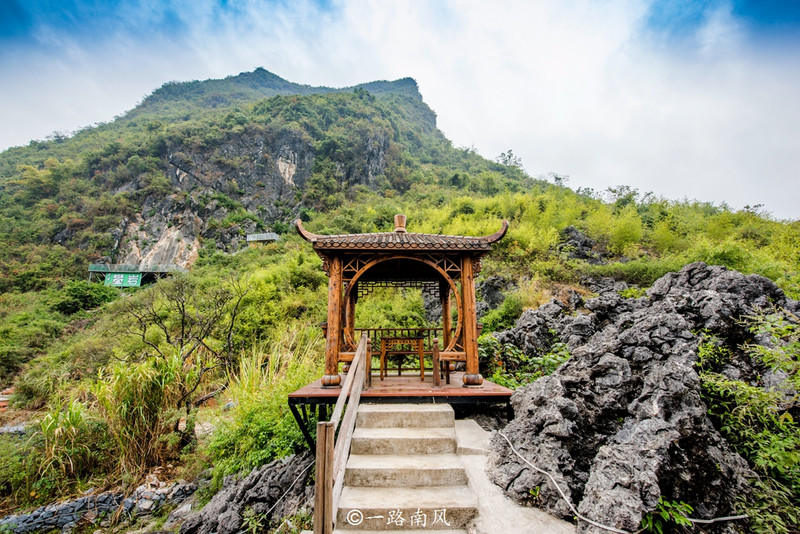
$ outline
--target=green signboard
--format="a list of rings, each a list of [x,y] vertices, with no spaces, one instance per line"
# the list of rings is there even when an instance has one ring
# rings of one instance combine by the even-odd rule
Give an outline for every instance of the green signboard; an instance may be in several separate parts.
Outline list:
[[[105,286],[122,287],[139,287],[141,284],[142,273],[106,273],[105,278]]]

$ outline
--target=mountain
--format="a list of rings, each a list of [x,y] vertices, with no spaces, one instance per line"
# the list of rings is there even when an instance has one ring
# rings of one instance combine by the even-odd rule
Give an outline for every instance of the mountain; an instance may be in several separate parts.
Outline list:
[[[172,82],[165,84],[143,100],[129,115],[134,116],[169,113],[177,102],[189,102],[201,108],[229,107],[235,105],[275,96],[325,94],[338,92],[349,93],[357,89],[362,89],[374,95],[389,94],[404,95],[414,99],[422,100],[415,80],[407,78],[391,82],[385,81],[377,81],[339,89],[327,87],[314,87],[290,82],[262,68],[258,68],[251,72],[247,72],[221,79],[183,82]]]
[[[170,264],[186,267],[194,262],[202,249],[232,251],[243,247],[245,234],[265,230],[285,232],[290,222],[307,210],[332,208],[342,203],[346,192],[359,185],[374,191],[389,189],[401,192],[410,188],[412,169],[435,162],[455,172],[469,167],[502,170],[502,166],[453,148],[436,127],[436,115],[422,100],[414,80],[382,81],[341,89],[296,85],[262,69],[219,80],[165,84],[130,112],[112,122],[78,132],[74,136],[7,150],[0,155],[0,276],[0,290],[45,288],[52,280],[80,277],[87,263]],[[24,259],[33,255],[43,256],[33,265]]]

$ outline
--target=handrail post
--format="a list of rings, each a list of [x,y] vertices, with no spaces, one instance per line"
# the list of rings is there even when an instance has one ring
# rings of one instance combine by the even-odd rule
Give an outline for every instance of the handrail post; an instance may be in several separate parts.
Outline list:
[[[366,341],[365,369],[366,373],[365,376],[365,389],[370,389],[372,386],[372,340],[368,337]]]
[[[325,428],[326,434],[325,459],[325,497],[324,501],[325,521],[325,534],[333,534],[335,521],[333,505],[334,495],[333,490],[334,474],[333,476],[334,461],[335,429],[333,424],[327,423]]]
[[[333,509],[332,505],[333,497],[332,493],[334,433],[335,429],[333,424],[329,422],[317,422],[316,474],[315,497],[314,534],[333,534]]]
[[[439,342],[438,338],[433,339],[432,359],[432,363],[433,383],[434,387],[441,387],[440,364],[440,357]]]

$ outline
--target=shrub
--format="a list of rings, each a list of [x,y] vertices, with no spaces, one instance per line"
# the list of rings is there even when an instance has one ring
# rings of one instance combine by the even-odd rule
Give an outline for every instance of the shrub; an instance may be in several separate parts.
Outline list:
[[[609,246],[610,250],[616,254],[627,254],[631,245],[635,245],[641,241],[643,233],[641,220],[638,215],[634,206],[626,206],[619,215],[612,225]]]
[[[39,430],[44,440],[44,452],[39,471],[42,475],[51,470],[57,471],[66,479],[86,478],[97,472],[106,472],[113,456],[110,450],[105,425],[94,416],[82,402],[74,400],[64,406],[53,405],[39,423]]]
[[[791,532],[787,525],[798,525],[797,496],[800,492],[800,427],[792,416],[792,402],[787,403],[786,392],[783,388],[768,388],[729,378],[718,372],[730,360],[730,350],[713,338],[707,337],[698,350],[698,364],[704,402],[708,405],[710,415],[735,451],[742,455],[761,476],[764,482],[757,482],[753,498],[744,504],[753,519],[752,526],[756,532]],[[800,355],[800,327],[778,314],[767,314],[748,318],[748,328],[753,333],[770,339],[768,344],[746,344],[741,347],[756,364],[781,373],[796,392],[800,381],[798,374]]]
[[[497,308],[488,312],[482,317],[483,331],[489,333],[505,330],[513,327],[516,321],[523,312],[522,300],[515,294],[508,294],[501,305]]]
[[[641,521],[642,531],[647,533],[662,534],[673,531],[679,527],[692,527],[692,523],[687,517],[693,512],[693,508],[685,502],[680,502],[666,501],[660,496],[656,511],[646,515]]]
[[[557,335],[552,331],[552,342],[549,349],[538,356],[528,356],[519,348],[511,344],[504,344],[492,335],[486,334],[481,336],[478,341],[480,372],[496,383],[514,389],[530,383],[543,376],[551,374],[556,368],[569,359],[570,355],[568,348],[565,344],[557,340]]]
[[[625,298],[636,299],[641,298],[646,296],[646,290],[635,286],[616,292],[622,297]]]
[[[87,407],[78,401],[73,401],[64,405],[53,404],[37,425],[32,425],[27,435],[23,437],[0,435],[0,499],[17,507],[49,502],[58,496],[73,491],[77,483],[105,476],[114,465],[113,455],[104,424],[91,414]]]
[[[316,262],[306,262],[304,255],[300,254],[297,258],[297,262],[289,265],[289,283],[295,289],[306,287],[313,291],[327,282],[327,277]]]
[[[38,479],[38,469],[40,457],[40,448],[38,451],[32,435],[21,437],[9,435],[0,435],[0,499],[18,506],[32,501],[35,494],[33,483]],[[0,515],[4,515],[2,508],[0,505]]]
[[[66,315],[71,315],[79,311],[92,309],[106,303],[114,300],[119,297],[119,292],[113,288],[104,286],[104,285],[81,280],[69,282],[65,287],[60,290],[54,298],[51,305],[52,309]]]

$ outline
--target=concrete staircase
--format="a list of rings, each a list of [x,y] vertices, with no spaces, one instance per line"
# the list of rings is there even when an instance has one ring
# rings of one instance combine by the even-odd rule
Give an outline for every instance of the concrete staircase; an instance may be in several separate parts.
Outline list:
[[[454,412],[447,404],[362,404],[359,410],[345,474],[345,484],[337,513],[337,533],[360,533],[365,534],[390,531],[411,534],[433,531],[443,534],[467,534],[466,525],[477,515],[478,499],[468,484],[467,474],[457,452]]]

